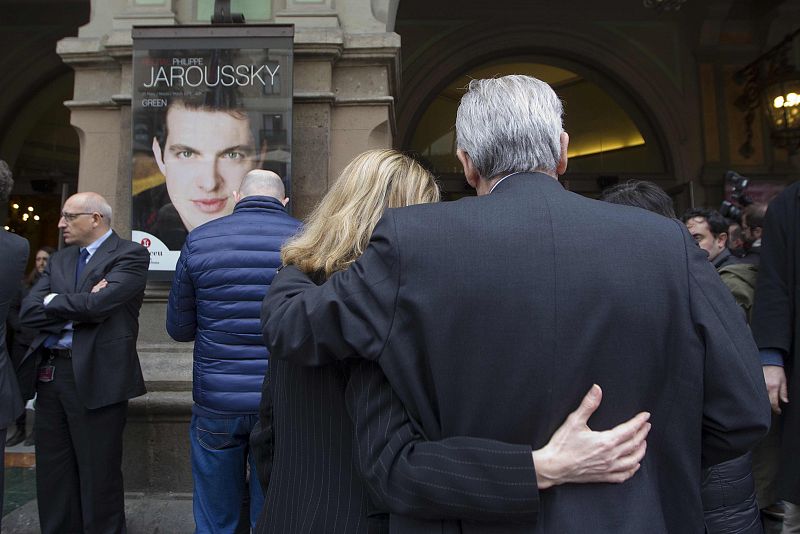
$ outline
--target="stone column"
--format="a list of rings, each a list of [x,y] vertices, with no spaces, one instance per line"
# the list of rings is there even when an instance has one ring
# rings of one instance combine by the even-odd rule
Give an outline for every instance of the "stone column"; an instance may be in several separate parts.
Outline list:
[[[397,1],[386,0],[274,0],[274,22],[295,24],[293,143],[293,191],[291,200],[295,215],[301,218],[309,213],[350,158],[368,148],[391,147],[395,133],[394,96],[397,92],[400,37],[386,29]],[[188,23],[196,0],[92,0],[92,19],[75,37],[60,40],[57,53],[76,71],[74,98],[67,103],[82,146],[78,190],[94,190],[107,197],[115,211],[113,226],[122,236],[130,237],[131,161],[132,26]],[[188,439],[188,422],[191,414],[192,344],[171,342],[164,328],[168,284],[149,284],[140,316],[140,332],[137,346],[149,393],[131,402],[125,438],[124,471],[127,491],[151,493],[191,492]]]
[[[108,199],[114,211],[113,227],[123,237],[130,237],[131,171],[131,135],[132,49],[131,27],[135,25],[171,25],[177,22],[170,0],[141,2],[134,0],[101,1],[93,0],[91,21],[79,30],[78,37],[65,38],[58,43],[57,52],[75,71],[74,99],[64,104],[71,110],[71,122],[78,132],[80,143],[79,191],[96,191]],[[123,469],[127,492],[191,492],[187,432],[191,406],[191,345],[172,343],[165,332],[164,321],[167,286],[148,287],[140,316],[139,354],[148,390],[147,395],[131,401],[125,436]]]
[[[388,0],[341,0],[334,3],[330,0],[286,0],[285,8],[276,9],[275,22],[295,24],[294,127],[293,156],[294,166],[294,214],[301,218],[307,215],[324,194],[342,169],[351,158],[366,149],[392,146],[395,134],[394,105],[399,75],[400,37],[390,30],[397,4]]]

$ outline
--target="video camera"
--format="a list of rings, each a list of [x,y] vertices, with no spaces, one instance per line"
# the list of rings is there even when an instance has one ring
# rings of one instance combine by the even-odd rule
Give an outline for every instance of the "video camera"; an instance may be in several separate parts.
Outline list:
[[[734,220],[738,223],[741,223],[742,212],[745,207],[753,203],[752,199],[746,195],[746,190],[749,184],[749,179],[741,175],[734,171],[728,171],[725,176],[726,182],[730,184],[732,189],[731,194],[731,201],[724,200],[721,205],[719,212],[725,217],[729,219]]]

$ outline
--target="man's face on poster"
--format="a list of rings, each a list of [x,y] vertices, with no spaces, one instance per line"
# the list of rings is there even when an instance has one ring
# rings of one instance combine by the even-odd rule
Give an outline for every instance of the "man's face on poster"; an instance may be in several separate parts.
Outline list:
[[[232,213],[234,203],[232,192],[238,189],[245,174],[259,165],[260,157],[250,127],[249,119],[245,113],[188,108],[180,104],[175,104],[169,108],[166,116],[167,136],[163,149],[155,138],[153,142],[153,151],[158,167],[166,179],[167,190],[171,201],[188,231],[208,221]]]

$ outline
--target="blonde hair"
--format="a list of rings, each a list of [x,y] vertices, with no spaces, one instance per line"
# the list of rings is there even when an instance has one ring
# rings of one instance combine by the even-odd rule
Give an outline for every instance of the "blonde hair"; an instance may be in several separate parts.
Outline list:
[[[287,242],[282,249],[281,257],[284,264],[291,264],[307,273],[322,273],[326,278],[335,272],[345,269],[360,257],[367,245],[374,228],[386,209],[424,203],[439,202],[439,189],[432,175],[412,158],[390,149],[380,149],[365,152],[354,158],[345,168],[310,216],[302,232]]]

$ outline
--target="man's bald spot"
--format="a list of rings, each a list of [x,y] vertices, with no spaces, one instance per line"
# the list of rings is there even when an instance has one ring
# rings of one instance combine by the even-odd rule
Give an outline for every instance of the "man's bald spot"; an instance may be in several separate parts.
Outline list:
[[[269,196],[277,199],[283,201],[285,197],[285,188],[282,180],[277,174],[271,171],[263,170],[254,170],[247,173],[243,179],[239,191],[240,198],[244,198],[250,196]]]
[[[110,205],[103,196],[94,192],[81,192],[73,195],[66,201],[72,205],[80,206],[81,212],[92,213],[96,212],[102,215],[102,220],[101,225],[107,228],[110,227],[112,218],[112,209]]]

